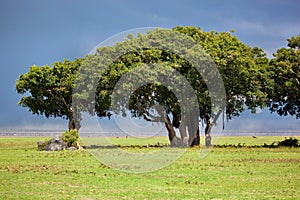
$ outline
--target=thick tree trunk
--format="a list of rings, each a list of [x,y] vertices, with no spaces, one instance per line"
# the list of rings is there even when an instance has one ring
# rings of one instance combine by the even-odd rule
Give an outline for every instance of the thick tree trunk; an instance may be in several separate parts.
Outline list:
[[[181,115],[177,113],[178,114],[173,114],[173,118],[172,123],[173,127],[178,128],[180,128],[181,122],[180,123],[181,117]]]
[[[189,145],[188,142],[187,132],[186,128],[187,128],[185,123],[181,123],[180,127],[179,125],[179,130],[182,142],[183,147],[184,146],[188,146]]]
[[[75,124],[74,119],[69,119],[69,124],[68,125],[69,131],[72,130],[76,129],[75,126]]]
[[[188,143],[187,128],[187,125],[184,119],[181,119],[181,115],[180,114],[176,114],[174,115],[173,113],[173,119],[172,123],[173,127],[178,128],[179,130],[180,136],[180,140],[181,146],[186,146],[190,145]]]
[[[169,117],[168,116],[167,114],[165,117],[165,125],[168,131],[168,135],[171,147],[172,146],[178,147],[183,145],[182,144],[181,139],[176,136],[176,133],[171,122]]]
[[[78,132],[81,127],[81,122],[82,120],[81,113],[78,111],[77,104],[76,102],[72,102],[72,106],[69,109],[69,113],[68,120],[69,118],[69,123],[68,128],[69,126],[69,131],[72,130],[76,129]]]
[[[199,129],[198,118],[195,116],[191,117],[190,117],[188,125],[189,141],[189,145],[191,146],[195,146],[200,145],[200,138]]]
[[[77,117],[73,115],[75,114],[72,114],[69,118],[69,125],[68,123],[69,131],[72,130],[74,130],[75,129],[79,131],[79,130],[81,127],[81,119],[80,115]]]
[[[187,118],[187,117],[180,120],[182,121],[178,123],[180,123],[179,129],[181,140],[182,146],[192,146],[199,145],[200,143],[200,138],[198,121],[196,117],[191,117]]]
[[[182,118],[180,122],[180,117],[176,116],[173,117],[173,123],[171,123],[169,116],[164,113],[164,119],[166,128],[168,132],[168,134],[171,146],[193,146],[200,145],[200,133],[199,129],[198,118],[194,116]],[[180,138],[176,136],[176,131],[175,133],[174,127],[179,128],[180,136]]]
[[[192,141],[190,145],[191,147],[194,146],[199,146],[200,144],[200,133],[199,126],[198,126],[196,134],[194,135],[194,139]]]

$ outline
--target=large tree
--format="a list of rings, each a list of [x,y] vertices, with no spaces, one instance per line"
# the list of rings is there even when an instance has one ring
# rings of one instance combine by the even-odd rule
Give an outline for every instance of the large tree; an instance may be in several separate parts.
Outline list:
[[[278,49],[276,53],[274,53],[274,58],[270,62],[270,79],[273,80],[273,84],[274,90],[270,94],[269,98],[270,100],[269,104],[271,112],[277,112],[280,116],[285,115],[283,116],[289,115],[296,116],[298,119],[300,116],[300,48],[300,34],[299,36],[288,38],[288,48],[282,48]]]
[[[268,60],[263,50],[257,47],[252,48],[242,42],[236,37],[231,34],[231,32],[205,32],[194,27],[176,27],[175,29],[190,36],[200,43],[209,54],[218,67],[223,80],[227,98],[225,112],[227,120],[237,117],[246,109],[250,109],[254,113],[257,107],[265,107],[265,102],[269,89],[267,72]],[[209,102],[203,103],[205,104],[200,105],[202,114],[200,116],[202,120],[206,123],[205,132],[207,139],[207,145],[210,145],[210,134],[211,128],[215,125],[216,121],[220,115],[222,111],[212,112],[210,111]]]
[[[80,126],[81,117],[79,112],[76,112],[76,106],[72,106],[72,94],[76,77],[76,74],[79,68],[81,63],[81,59],[77,59],[73,62],[66,60],[63,62],[55,62],[52,67],[47,65],[39,67],[35,65],[30,67],[30,69],[27,73],[20,75],[19,79],[16,82],[16,89],[18,93],[23,95],[18,103],[21,107],[28,107],[30,111],[34,114],[41,115],[48,117],[62,117],[69,120],[69,129],[75,129],[79,130]]]
[[[137,89],[130,98],[125,100],[130,102],[129,109],[134,117],[141,117],[149,121],[159,121],[164,122],[168,131],[171,144],[175,136],[174,128],[179,128],[182,143],[185,138],[188,134],[189,140],[189,145],[195,145],[199,144],[199,122],[202,121],[206,123],[205,133],[207,140],[207,145],[210,145],[210,133],[212,128],[221,114],[225,112],[227,119],[238,116],[246,108],[250,108],[254,113],[257,106],[265,106],[266,91],[267,79],[266,68],[268,62],[263,51],[258,48],[252,48],[244,44],[229,32],[205,32],[198,28],[192,27],[176,27],[171,34],[158,30],[151,31],[144,35],[140,34],[136,37],[130,36],[123,43],[118,43],[111,47],[102,47],[98,49],[95,55],[88,56],[85,60],[87,67],[80,72],[79,82],[85,83],[90,79],[89,75],[96,72],[101,74],[92,85],[97,85],[97,91],[95,97],[95,109],[98,116],[109,117],[113,114],[110,107],[113,93],[115,86],[123,76],[142,64],[150,64],[157,63],[166,68],[171,67],[185,77],[194,90],[197,97],[198,113],[189,112],[192,116],[183,118],[179,99],[174,94],[173,88],[164,87],[161,82],[151,83]],[[213,110],[211,91],[208,90],[207,81],[207,77],[203,77],[203,73],[212,76],[216,76],[210,69],[210,67],[203,68],[204,73],[199,72],[188,59],[182,57],[176,52],[189,52],[190,57],[201,57],[199,64],[209,66],[208,57],[201,53],[199,49],[194,49],[192,45],[181,49],[180,44],[177,51],[168,51],[168,46],[162,43],[162,38],[167,38],[171,41],[177,40],[180,33],[188,36],[202,46],[217,66],[224,83],[226,96],[226,105]],[[119,99],[119,102],[114,102],[116,113],[127,114],[123,107],[126,103]],[[155,70],[154,76],[164,76],[165,70]],[[85,95],[81,95],[82,100],[94,99]],[[82,91],[86,91],[85,87],[81,85],[80,87]],[[179,76],[175,76],[172,81],[176,81]],[[154,49],[153,44],[160,44]],[[143,79],[143,74],[141,74],[139,79]],[[131,87],[129,84],[123,84],[127,87]],[[160,105],[158,108],[154,105]],[[144,48],[150,46],[151,48]]]
[[[254,113],[257,106],[265,107],[266,94],[269,90],[266,67],[268,63],[265,53],[257,47],[252,48],[244,44],[229,32],[204,32],[200,28],[190,27],[176,27],[172,30],[165,30],[157,29],[137,36],[129,35],[126,40],[111,46],[97,48],[95,55],[89,55],[82,59],[78,59],[73,62],[67,61],[54,63],[53,67],[47,66],[32,66],[29,72],[20,76],[16,83],[17,92],[24,95],[19,102],[21,106],[29,108],[32,113],[69,119],[69,129],[79,129],[81,120],[80,112],[84,111],[100,117],[109,117],[113,114],[121,114],[125,115],[130,111],[132,117],[138,117],[150,121],[164,123],[168,131],[171,144],[176,145],[198,145],[200,141],[199,132],[199,121],[204,122],[205,126],[206,145],[210,145],[210,136],[212,128],[223,112],[227,119],[238,116],[246,108],[251,109]],[[122,96],[122,91],[130,91],[130,96]],[[119,98],[116,86],[121,82]],[[179,129],[180,137],[176,137],[175,128]],[[126,74],[128,79],[122,82]]]
[[[180,108],[180,99],[174,95],[175,89],[180,93],[186,89],[178,75],[172,76],[172,69],[178,70],[184,76],[189,80],[193,76],[199,77],[199,84],[200,84],[200,75],[191,71],[197,72],[191,64],[175,53],[167,50],[173,43],[165,43],[165,39],[171,39],[176,40],[178,32],[169,31],[155,30],[144,35],[140,35],[136,38],[130,35],[124,42],[118,43],[112,47],[102,47],[98,49],[95,55],[90,55],[85,58],[83,66],[78,75],[77,90],[75,95],[82,105],[87,105],[82,108],[89,113],[94,112],[93,108],[95,108],[96,114],[101,117],[110,117],[112,114],[112,103],[114,114],[121,114],[126,115],[127,108],[125,109],[126,102],[130,102],[129,109],[133,117],[141,117],[149,121],[164,122],[168,131],[171,144],[179,145],[182,143],[175,133],[174,127],[179,127],[180,123],[179,120],[185,123],[182,130],[189,129],[189,144],[199,144],[198,111],[189,115],[195,115],[194,119],[196,124],[189,120],[181,120],[183,112]],[[134,88],[135,84],[142,86],[133,91],[132,96],[126,99],[120,98],[115,98],[117,102],[112,102],[112,94],[119,80],[125,76],[128,72],[132,72],[132,77],[140,77],[136,79],[127,81],[122,85],[128,88]],[[148,65],[157,64],[165,67],[158,69],[148,69],[143,72],[133,73],[134,69],[144,64]],[[87,93],[84,91],[89,91],[91,85],[97,87],[96,96],[93,91]],[[149,79],[149,84],[142,85],[140,80]],[[178,52],[188,50],[186,49],[180,49],[180,46],[176,46]],[[163,77],[165,81],[157,80],[156,77]],[[151,113],[154,109],[157,114],[155,117]],[[167,82],[172,83],[169,87],[165,87]],[[185,114],[193,112],[190,110],[186,109]],[[182,88],[173,88],[177,85],[182,85]],[[97,77],[91,79],[92,74]],[[155,48],[155,44],[158,44],[158,48]],[[194,105],[191,101],[189,106]],[[89,106],[94,103],[94,106]]]

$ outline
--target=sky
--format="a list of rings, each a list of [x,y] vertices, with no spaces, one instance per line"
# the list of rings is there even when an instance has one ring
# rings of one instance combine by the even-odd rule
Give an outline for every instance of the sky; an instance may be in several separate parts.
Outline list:
[[[32,65],[50,65],[57,61],[61,61],[66,58],[71,60],[78,57],[83,57],[97,45],[111,36],[130,29],[148,27],[158,27],[171,28],[179,25],[200,27],[203,31],[224,31],[235,30],[234,34],[243,42],[250,46],[258,46],[266,51],[269,58],[278,49],[287,45],[286,38],[300,34],[300,0],[286,0],[218,1],[212,0],[208,1],[194,0],[179,1],[173,0],[155,1],[126,0],[122,1],[112,0],[26,0],[0,0],[0,93],[1,97],[0,112],[0,129],[20,129],[24,128],[37,129],[67,129],[67,122],[61,119],[46,119],[45,117],[32,115],[27,108],[19,107],[17,103],[21,96],[15,92],[15,80],[22,74],[27,72]],[[266,109],[258,114],[252,115],[247,112],[226,124],[226,130],[300,130],[299,121],[292,117],[280,117],[275,114],[270,114]]]

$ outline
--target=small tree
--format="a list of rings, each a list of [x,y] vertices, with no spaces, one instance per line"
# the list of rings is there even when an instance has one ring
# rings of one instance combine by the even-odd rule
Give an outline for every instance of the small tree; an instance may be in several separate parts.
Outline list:
[[[73,62],[66,60],[63,62],[57,62],[53,64],[53,68],[47,65],[40,67],[35,65],[30,67],[30,69],[27,73],[20,75],[19,79],[16,82],[16,89],[18,93],[23,95],[21,99],[18,104],[23,107],[28,107],[30,111],[34,114],[41,115],[48,117],[61,117],[65,118],[69,120],[69,130],[75,129],[79,129],[81,120],[80,115],[76,110],[76,106],[72,105],[72,94],[74,86],[74,82],[76,78],[76,74],[79,68],[81,63],[81,59],[77,59]]]

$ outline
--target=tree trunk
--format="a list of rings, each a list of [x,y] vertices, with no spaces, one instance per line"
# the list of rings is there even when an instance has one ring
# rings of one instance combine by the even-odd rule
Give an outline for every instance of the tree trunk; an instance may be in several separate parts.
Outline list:
[[[210,136],[212,126],[210,122],[209,116],[207,119],[206,117],[206,121],[205,134],[205,146],[209,147],[210,145],[211,147],[211,134]]]
[[[175,131],[172,126],[172,125],[167,122],[165,122],[166,127],[168,131],[168,135],[170,142],[176,137],[176,135]]]
[[[170,119],[168,115],[164,114],[164,118],[166,129],[167,129],[170,142],[171,146],[193,146],[200,145],[200,133],[199,129],[198,118],[193,116],[185,119],[181,119],[181,123],[178,117],[177,118],[173,118],[173,123],[175,124],[172,124]],[[176,133],[174,129],[174,126],[180,128],[179,129],[180,134],[180,138],[176,136]],[[179,122],[180,123],[179,127],[178,126]]]
[[[68,123],[69,131],[72,130],[74,130],[75,129],[79,131],[80,127],[81,127],[80,122],[75,122],[77,121],[73,119],[75,118],[71,118],[70,120],[69,118],[69,125]]]
[[[168,115],[166,115],[165,118],[165,125],[168,131],[168,135],[171,147],[172,146],[181,146],[181,141],[177,136],[176,138],[176,134],[172,124],[171,123],[170,119]]]
[[[69,125],[68,123],[69,131],[76,129],[75,126],[75,122],[73,118],[71,119],[69,119]]]
[[[81,123],[82,119],[80,111],[78,111],[77,103],[73,101],[72,104],[72,105],[69,109],[69,113],[68,120],[69,118],[69,123],[68,128],[69,126],[69,131],[72,130],[76,129],[78,132],[81,127]]]
[[[191,147],[195,146],[199,146],[200,144],[200,135],[199,126],[198,126],[196,134],[194,135],[194,139],[192,141],[190,145]]]
[[[213,145],[211,143],[211,130],[212,128],[216,123],[219,117],[223,111],[224,110],[219,110],[215,117],[214,116],[212,123],[210,120],[210,116],[206,115],[205,117],[206,121],[205,136],[205,145],[209,147],[209,146]],[[223,126],[224,128],[224,123]]]
[[[181,119],[181,116],[177,114],[177,116],[176,114],[174,118],[173,116],[173,125],[174,127],[179,129],[181,144],[181,146],[185,146],[185,147],[189,145],[188,143],[187,128],[187,124],[186,124],[184,119]]]
[[[186,128],[187,128],[185,123],[181,122],[180,127],[179,125],[179,130],[182,142],[182,145],[186,146],[190,145],[188,143],[187,131]]]
[[[189,140],[189,144],[191,147],[194,146],[200,145],[200,140],[199,127],[198,120],[197,116],[192,116],[194,117],[190,117],[188,125]]]
[[[79,115],[78,117],[74,116],[76,114],[72,114],[69,118],[69,122],[68,127],[69,127],[69,131],[72,130],[76,129],[78,132],[81,127],[81,116]]]

